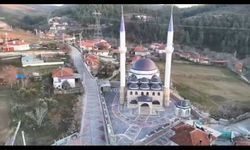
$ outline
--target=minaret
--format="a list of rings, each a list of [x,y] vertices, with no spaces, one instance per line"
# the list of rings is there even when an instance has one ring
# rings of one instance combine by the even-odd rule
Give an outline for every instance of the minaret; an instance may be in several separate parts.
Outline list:
[[[173,8],[172,6],[171,11],[170,21],[169,23],[167,39],[167,44],[165,49],[166,51],[166,57],[165,72],[164,89],[164,105],[167,106],[169,105],[170,97],[170,87],[171,79],[170,81],[171,72],[171,68],[172,54],[174,50],[173,45],[173,32],[174,34],[173,25],[173,18],[172,14]]]
[[[125,27],[124,22],[123,11],[123,7],[121,7],[121,16],[120,33],[120,45],[119,49],[120,55],[120,104],[124,104],[125,96],[125,81],[126,83],[125,78],[126,73],[125,71],[126,65],[125,67],[126,61],[126,50],[127,52],[126,44]]]

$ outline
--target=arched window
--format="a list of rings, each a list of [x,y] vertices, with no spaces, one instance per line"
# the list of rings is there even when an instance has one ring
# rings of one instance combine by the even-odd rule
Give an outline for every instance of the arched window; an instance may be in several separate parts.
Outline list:
[[[130,91],[130,95],[134,94],[132,93],[134,92]]]
[[[135,92],[135,95],[138,95],[138,92]]]
[[[149,94],[149,92],[146,92],[147,97]]]
[[[155,96],[155,92],[153,92],[152,95]]]
[[[142,97],[144,94],[144,92],[141,92]]]
[[[151,103],[155,105],[160,105],[160,102],[156,100]]]
[[[158,96],[160,96],[160,92],[158,92]]]

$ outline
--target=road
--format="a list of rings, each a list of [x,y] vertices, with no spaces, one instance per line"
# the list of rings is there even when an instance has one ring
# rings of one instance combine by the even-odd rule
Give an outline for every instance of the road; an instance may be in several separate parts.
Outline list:
[[[82,59],[81,54],[75,47],[70,46],[71,48],[71,52],[70,54],[74,62],[74,64],[79,74],[81,74],[83,81],[82,80],[83,85],[85,88],[85,98],[83,98],[83,112],[81,124],[80,135],[80,139],[77,140],[79,141],[75,141],[72,145],[106,145],[107,143],[107,136],[102,107],[101,108],[101,103],[99,93],[96,79],[93,78],[87,69]]]

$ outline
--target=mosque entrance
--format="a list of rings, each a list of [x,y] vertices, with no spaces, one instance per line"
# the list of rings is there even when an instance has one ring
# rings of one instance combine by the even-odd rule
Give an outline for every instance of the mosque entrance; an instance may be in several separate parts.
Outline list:
[[[150,109],[149,104],[145,103],[144,102],[141,106],[140,104],[140,114],[147,115],[151,114],[150,113]]]

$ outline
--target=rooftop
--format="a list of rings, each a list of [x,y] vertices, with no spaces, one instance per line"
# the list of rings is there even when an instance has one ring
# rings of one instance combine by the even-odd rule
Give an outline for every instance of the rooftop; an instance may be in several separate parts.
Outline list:
[[[142,58],[138,60],[133,64],[132,69],[140,71],[150,71],[158,69],[156,65],[151,59],[147,58]]]
[[[171,140],[177,144],[182,146],[186,145],[209,145],[217,138],[212,135],[213,134],[206,133],[206,132],[196,128],[190,125],[182,123],[180,123],[171,129],[175,131],[175,135],[170,138],[170,140]]]
[[[74,77],[74,73],[73,69],[65,67],[63,68],[58,68],[52,71],[52,77]]]

